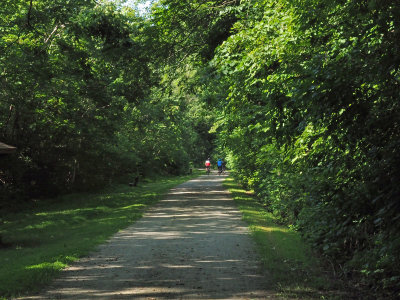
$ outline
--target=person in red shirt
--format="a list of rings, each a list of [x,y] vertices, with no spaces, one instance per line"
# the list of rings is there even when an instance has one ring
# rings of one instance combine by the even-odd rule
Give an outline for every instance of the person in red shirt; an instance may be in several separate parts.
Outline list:
[[[208,175],[210,172],[211,162],[209,157],[205,162],[206,172]]]

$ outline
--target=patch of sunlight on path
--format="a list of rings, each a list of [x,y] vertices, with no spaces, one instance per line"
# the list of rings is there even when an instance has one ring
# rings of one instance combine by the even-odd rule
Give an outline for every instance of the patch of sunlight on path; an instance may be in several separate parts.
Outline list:
[[[90,256],[81,260],[62,272],[61,276],[42,294],[20,299],[240,299],[269,299],[273,297],[268,291],[268,276],[262,270],[262,266],[253,242],[239,212],[229,194],[221,185],[226,176],[210,175],[200,177],[173,188],[165,198],[147,212],[144,217],[128,228],[119,232]]]

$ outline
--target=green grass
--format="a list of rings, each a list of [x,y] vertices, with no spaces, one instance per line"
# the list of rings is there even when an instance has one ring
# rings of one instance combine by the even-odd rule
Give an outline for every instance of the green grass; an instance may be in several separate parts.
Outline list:
[[[5,299],[9,297],[37,291],[54,279],[60,271],[74,261],[94,250],[96,246],[106,241],[111,235],[128,226],[140,218],[147,207],[156,203],[170,188],[199,175],[195,171],[194,175],[181,177],[170,177],[146,183],[140,183],[138,187],[130,187],[126,185],[115,185],[98,193],[86,194],[73,194],[46,201],[38,202],[34,208],[26,211],[6,215],[0,224],[0,235],[7,247],[0,248],[0,299]]]
[[[224,183],[225,188],[229,189],[238,207],[241,211],[244,219],[248,224],[258,248],[262,261],[270,276],[272,283],[271,288],[277,291],[277,296],[282,299],[347,299],[343,295],[342,288],[339,282],[333,282],[323,268],[320,262],[312,252],[310,248],[301,238],[299,233],[290,229],[286,226],[278,225],[273,215],[265,210],[252,193],[241,188],[232,178],[228,178]]]

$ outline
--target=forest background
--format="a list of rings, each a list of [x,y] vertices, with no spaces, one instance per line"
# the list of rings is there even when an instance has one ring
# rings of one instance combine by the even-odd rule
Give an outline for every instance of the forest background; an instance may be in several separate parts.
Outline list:
[[[253,189],[268,210],[274,213],[282,222],[298,229],[314,248],[335,266],[336,272],[380,297],[397,297],[400,292],[400,153],[400,69],[400,2],[393,0],[191,0],[156,0],[147,12],[115,2],[87,0],[3,0],[0,9],[0,141],[18,147],[17,154],[0,157],[0,209],[2,213],[19,208],[28,202],[65,193],[95,189],[118,179],[155,174],[181,174],[211,155],[226,158],[233,173],[246,187]]]

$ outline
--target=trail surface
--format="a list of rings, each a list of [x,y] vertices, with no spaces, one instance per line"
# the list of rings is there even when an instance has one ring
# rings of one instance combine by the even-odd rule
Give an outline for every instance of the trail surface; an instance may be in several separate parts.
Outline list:
[[[241,220],[241,216],[229,194],[221,185],[225,176],[209,175],[186,182],[171,190],[165,199],[148,211],[141,220],[117,234],[90,256],[81,260],[64,271],[62,275],[42,294],[24,299],[269,299],[267,290],[268,277],[263,273],[256,250],[245,223]]]

